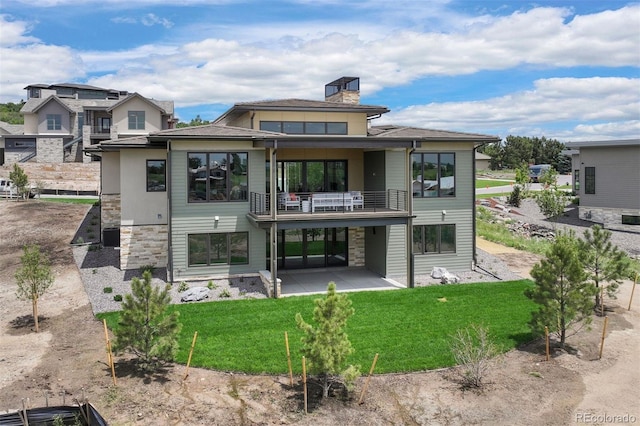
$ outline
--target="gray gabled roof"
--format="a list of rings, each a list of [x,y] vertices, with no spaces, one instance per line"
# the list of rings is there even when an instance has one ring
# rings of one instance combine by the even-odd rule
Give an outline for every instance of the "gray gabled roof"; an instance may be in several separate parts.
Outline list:
[[[237,127],[214,124],[209,124],[205,125],[185,127],[181,128],[164,130],[149,134],[149,139],[158,140],[167,140],[173,138],[206,138],[210,137],[219,138],[244,138],[249,139],[259,137],[274,137],[283,136],[286,134]]]
[[[366,113],[368,117],[383,114],[390,111],[386,107],[374,105],[366,105],[338,102],[298,99],[281,99],[279,100],[269,100],[237,103],[213,122],[216,124],[223,124],[231,120],[235,117],[249,111],[257,110],[266,111],[298,111],[321,112],[362,112]]]
[[[55,101],[66,109],[70,112],[74,112],[72,108],[55,95],[52,95],[44,99],[36,98],[42,102],[36,102],[30,103],[31,99],[29,99],[21,109],[21,113],[28,112],[35,113],[42,107],[50,102]],[[26,111],[28,107],[31,111]]]
[[[152,99],[147,98],[136,92],[131,94],[123,99],[118,101],[107,109],[110,111],[130,101],[134,98],[138,98],[148,103],[158,109],[164,114],[173,114],[173,101],[156,101]]]
[[[24,89],[35,88],[52,89],[58,87],[68,88],[72,88],[84,90],[92,90],[110,92],[114,92],[118,90],[116,90],[103,88],[84,84],[72,83],[60,83],[56,84],[32,84],[25,87]]]
[[[0,134],[5,135],[20,135],[24,134],[24,125],[22,124],[11,124],[6,122],[0,121]]]

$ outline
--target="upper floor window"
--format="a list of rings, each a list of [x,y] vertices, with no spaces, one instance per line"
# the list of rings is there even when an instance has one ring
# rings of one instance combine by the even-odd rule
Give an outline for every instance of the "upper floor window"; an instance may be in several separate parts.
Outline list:
[[[455,153],[414,153],[412,156],[412,191],[414,197],[446,197],[455,196]]]
[[[47,130],[61,130],[61,118],[62,118],[60,114],[47,114],[46,118],[47,120]]]
[[[595,194],[595,167],[585,167],[585,194]]]
[[[260,130],[291,134],[317,134],[322,135],[326,134],[333,135],[347,135],[347,122],[311,122],[289,121],[260,121]]]
[[[145,111],[128,111],[128,130],[145,130]]]
[[[240,152],[213,152],[209,153],[188,153],[188,202],[235,201],[248,201],[248,181],[247,177],[248,161],[248,154]]]
[[[166,160],[147,160],[146,165],[147,187],[147,192],[162,192],[166,191]]]

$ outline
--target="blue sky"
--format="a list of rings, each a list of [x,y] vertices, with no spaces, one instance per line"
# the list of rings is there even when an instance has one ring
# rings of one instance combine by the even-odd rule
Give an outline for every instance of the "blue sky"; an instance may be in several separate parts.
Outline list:
[[[175,101],[177,116],[185,122],[198,115],[210,121],[236,102],[286,98],[323,99],[324,84],[342,76],[360,76],[362,104],[385,105],[392,111],[374,122],[496,135],[541,136],[567,141],[640,138],[640,2],[591,0],[551,1],[360,0],[356,1],[320,0],[180,0],[2,0],[0,11],[0,102],[18,101],[26,97],[25,86],[36,83],[78,82],[114,89],[136,91],[147,97]]]

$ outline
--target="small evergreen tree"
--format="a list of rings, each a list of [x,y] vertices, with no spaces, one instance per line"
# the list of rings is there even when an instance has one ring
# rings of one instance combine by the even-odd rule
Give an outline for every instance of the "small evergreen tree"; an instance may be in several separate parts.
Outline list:
[[[631,262],[629,257],[621,250],[610,241],[612,233],[599,225],[595,225],[588,229],[584,231],[584,239],[580,241],[581,261],[588,274],[588,278],[592,281],[596,288],[595,301],[595,307],[598,308],[603,301],[600,300],[600,291],[601,285],[605,287],[608,296],[614,298],[623,279],[631,275]]]
[[[118,326],[115,330],[114,352],[119,353],[127,351],[137,356],[139,367],[144,371],[152,371],[164,362],[172,361],[178,348],[177,338],[182,326],[178,321],[179,312],[168,313],[167,309],[170,303],[169,284],[162,290],[151,285],[151,272],[147,270],[143,274],[143,281],[136,277],[132,281],[132,294],[126,295],[123,303]]]
[[[552,219],[563,214],[566,207],[569,203],[568,194],[557,188],[557,172],[553,169],[549,169],[540,176],[539,181],[543,186],[542,190],[536,195],[536,202],[540,210],[547,219]]]
[[[32,245],[23,247],[23,254],[21,258],[21,267],[16,271],[15,276],[17,284],[17,298],[22,299],[31,300],[36,333],[39,332],[38,309],[38,300],[53,283],[54,279],[47,256],[40,251],[40,247],[36,245]]]
[[[29,188],[29,183],[27,174],[24,171],[17,163],[14,163],[13,168],[9,175],[9,179],[12,181],[16,188],[17,194],[18,195],[17,200],[22,198],[24,199],[28,198]]]
[[[564,346],[568,330],[581,324],[588,325],[591,321],[591,316],[593,309],[592,298],[596,291],[595,286],[587,281],[587,277],[579,258],[578,241],[573,233],[560,233],[544,258],[532,268],[531,275],[535,281],[535,287],[525,290],[525,295],[539,305],[538,311],[533,312],[530,324],[535,334],[542,334],[546,325],[550,332],[557,334],[560,340],[560,345]]]
[[[322,380],[323,392],[323,398],[328,397],[331,381],[337,376],[341,376],[348,388],[359,375],[359,367],[355,366],[343,367],[348,356],[354,352],[345,330],[347,321],[354,313],[351,303],[346,294],[340,295],[336,293],[336,286],[334,282],[329,282],[326,297],[316,299],[313,317],[316,327],[305,322],[299,312],[295,317],[298,328],[305,333],[301,340],[303,345],[301,351],[309,363],[309,371],[313,374],[319,374]]]

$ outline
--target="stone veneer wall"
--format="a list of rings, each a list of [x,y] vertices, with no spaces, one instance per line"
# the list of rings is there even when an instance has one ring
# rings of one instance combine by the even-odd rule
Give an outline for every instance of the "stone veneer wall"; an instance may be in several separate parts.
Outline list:
[[[365,229],[362,227],[355,228],[348,228],[349,235],[348,236],[349,266],[365,266]]]
[[[121,220],[121,203],[120,194],[102,194],[100,199],[101,203],[101,219],[102,229],[106,228],[119,227]]]
[[[36,162],[41,163],[60,163],[64,162],[63,142],[63,138],[37,138],[36,145],[36,150],[37,154],[35,158]]]
[[[640,215],[640,211],[636,210],[616,208],[588,207],[590,206],[579,206],[579,217],[582,219],[602,224],[604,228],[627,229],[633,232],[638,232],[638,227],[630,225],[622,225],[622,215],[630,215],[635,216]]]
[[[138,226],[120,226],[120,266],[122,270],[135,269],[149,265],[160,268],[167,266],[168,256],[168,225],[142,225]]]

